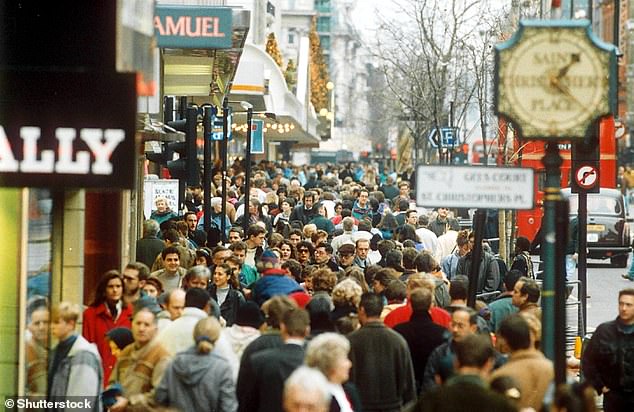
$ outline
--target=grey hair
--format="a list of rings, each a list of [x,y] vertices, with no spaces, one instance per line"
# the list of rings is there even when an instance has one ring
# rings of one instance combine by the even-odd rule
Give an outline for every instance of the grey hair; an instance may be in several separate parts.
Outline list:
[[[143,222],[143,234],[146,235],[150,235],[154,236],[157,235],[160,229],[160,226],[158,222],[152,219],[148,219]]]
[[[352,231],[354,227],[354,219],[350,217],[345,217],[342,221],[343,230],[346,231]]]
[[[336,364],[340,357],[347,357],[350,350],[350,344],[347,338],[337,333],[322,333],[311,340],[307,346],[305,357],[305,362],[308,366],[313,367],[319,370],[326,376],[330,375],[335,368]]]
[[[291,388],[294,387],[299,389],[303,393],[311,391],[318,391],[323,402],[322,406],[327,409],[331,400],[331,395],[328,382],[324,375],[319,370],[305,366],[300,366],[286,379],[284,386],[283,398],[286,399]]]
[[[194,278],[203,278],[210,279],[211,277],[211,273],[209,268],[203,265],[195,265],[197,266],[193,266],[186,272],[186,277],[188,280]]]

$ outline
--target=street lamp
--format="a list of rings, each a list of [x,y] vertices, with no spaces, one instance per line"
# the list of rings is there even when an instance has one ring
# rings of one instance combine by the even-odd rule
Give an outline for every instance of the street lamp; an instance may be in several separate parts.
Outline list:
[[[243,227],[245,237],[249,226],[250,187],[251,157],[251,141],[252,127],[253,105],[245,101],[241,101],[240,106],[246,111],[247,115],[246,147],[245,160],[245,183],[244,204]]]

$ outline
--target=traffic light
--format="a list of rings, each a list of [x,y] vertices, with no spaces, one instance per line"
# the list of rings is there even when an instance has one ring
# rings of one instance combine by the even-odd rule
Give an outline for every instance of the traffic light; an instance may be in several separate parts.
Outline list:
[[[190,107],[186,110],[185,119],[168,122],[167,125],[178,131],[185,133],[185,142],[169,142],[165,144],[164,153],[169,156],[166,160],[166,164],[171,176],[176,179],[183,180],[190,186],[200,185],[200,169],[197,154],[196,140],[197,138],[197,112],[196,108]],[[179,158],[173,161],[173,152],[179,153]]]

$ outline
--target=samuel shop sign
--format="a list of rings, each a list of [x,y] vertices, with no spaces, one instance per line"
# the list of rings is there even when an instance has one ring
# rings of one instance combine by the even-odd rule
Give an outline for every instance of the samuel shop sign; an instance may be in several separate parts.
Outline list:
[[[67,188],[134,188],[136,164],[135,126],[136,110],[135,75],[85,72],[13,71],[0,71],[0,186]]]
[[[217,49],[230,48],[232,44],[232,12],[231,8],[213,7],[167,6],[157,5],[155,10],[154,25],[158,48],[204,49]]]

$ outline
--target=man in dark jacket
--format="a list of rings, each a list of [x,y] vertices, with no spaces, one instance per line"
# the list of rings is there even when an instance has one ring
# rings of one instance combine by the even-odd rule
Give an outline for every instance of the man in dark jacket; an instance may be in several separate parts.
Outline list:
[[[428,229],[435,233],[438,237],[450,230],[460,231],[460,225],[456,219],[448,216],[449,210],[450,209],[441,207],[437,209],[437,217],[428,224]]]
[[[315,197],[315,193],[311,191],[305,192],[302,204],[298,204],[293,210],[289,219],[289,222],[300,221],[303,226],[309,223],[317,214],[314,206]]]
[[[444,386],[426,394],[421,398],[415,411],[425,412],[430,411],[490,411],[509,412],[518,410],[504,396],[493,391],[487,387],[486,381],[489,371],[493,368],[495,354],[489,335],[478,335],[474,334],[467,337],[460,343],[456,347],[457,374],[449,379]]]
[[[165,247],[165,243],[157,237],[160,229],[158,222],[150,219],[143,222],[143,237],[136,242],[136,260],[144,264],[149,267],[152,267],[156,258],[162,251]]]
[[[294,309],[286,312],[280,326],[282,340],[285,342],[283,346],[263,350],[252,355],[251,359],[245,370],[241,371],[245,380],[250,383],[250,390],[239,393],[239,411],[250,412],[260,411],[265,412],[282,412],[282,393],[285,381],[295,369],[302,365],[304,360],[304,340],[310,329],[309,313],[302,309]]]
[[[392,412],[401,411],[403,407],[416,401],[415,382],[413,365],[407,343],[403,337],[385,326],[380,318],[383,307],[382,297],[373,293],[364,293],[361,299],[358,315],[362,328],[348,335],[351,345],[350,358],[353,364],[349,378],[357,387],[361,396],[364,411],[379,411]]]
[[[619,291],[619,316],[614,320],[606,322],[598,326],[584,352],[581,365],[585,378],[589,381],[599,394],[603,394],[603,407],[606,412],[634,410],[634,289],[629,288]]]
[[[422,288],[414,289],[410,294],[410,300],[413,312],[409,322],[402,323],[395,326],[394,330],[402,335],[407,342],[412,358],[417,385],[417,393],[419,393],[426,364],[429,356],[434,349],[449,338],[449,334],[448,330],[434,323],[429,312],[432,300],[432,294],[430,290]]]
[[[477,294],[493,292],[497,291],[500,285],[500,280],[499,267],[493,255],[483,250],[482,251],[476,291]],[[473,260],[473,249],[464,256],[461,257],[457,264],[456,275],[461,275],[469,277]],[[472,232],[469,237],[469,241],[472,242],[475,236]]]

